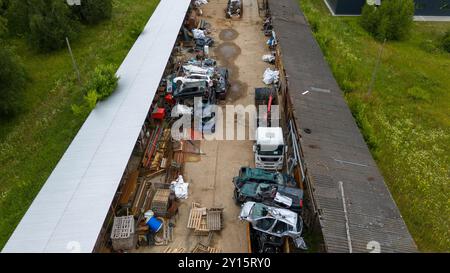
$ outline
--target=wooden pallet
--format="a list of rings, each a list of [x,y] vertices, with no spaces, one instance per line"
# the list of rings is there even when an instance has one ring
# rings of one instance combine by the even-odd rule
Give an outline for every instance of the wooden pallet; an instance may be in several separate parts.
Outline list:
[[[191,209],[187,226],[187,228],[196,229],[198,229],[201,225],[203,216],[207,214],[206,208],[199,208],[195,207]]]
[[[194,234],[197,235],[201,236],[205,236],[209,234],[209,230],[207,226],[207,213],[203,214],[200,221],[200,225],[194,230]]]
[[[219,208],[212,208],[208,210],[207,215],[207,229],[210,231],[219,231],[223,228],[222,223],[223,223],[222,219],[223,209]]]
[[[203,245],[202,243],[198,243],[191,252],[194,253],[220,253],[221,251],[220,249]]]
[[[184,253],[186,252],[184,248],[177,248],[167,247],[164,251],[164,253]]]

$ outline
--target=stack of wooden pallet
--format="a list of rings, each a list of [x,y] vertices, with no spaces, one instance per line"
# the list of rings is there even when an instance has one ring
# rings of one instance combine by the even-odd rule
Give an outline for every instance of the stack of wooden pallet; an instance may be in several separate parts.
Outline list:
[[[153,198],[152,204],[151,205],[151,209],[157,216],[161,216],[163,217],[167,215],[167,213],[169,206],[169,199],[171,191],[170,189],[157,189],[157,190]]]
[[[192,205],[189,217],[187,228],[194,229],[194,233],[197,235],[208,235],[210,231],[220,231],[222,228],[222,216],[223,208],[214,208],[208,209],[204,207],[197,203],[192,203]]]

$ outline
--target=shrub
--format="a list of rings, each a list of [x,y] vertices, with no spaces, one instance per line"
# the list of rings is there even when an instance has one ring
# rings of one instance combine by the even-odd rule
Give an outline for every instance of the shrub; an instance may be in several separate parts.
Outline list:
[[[413,0],[384,0],[380,7],[371,6],[366,4],[363,8],[360,20],[360,23],[362,27],[378,40],[401,40],[407,37],[412,27],[414,11],[414,4]]]
[[[71,18],[70,9],[64,1],[56,0],[29,0],[29,12],[29,29],[28,38],[40,51],[49,51],[58,49],[64,46],[66,37],[71,38],[75,37],[78,27],[77,22]]]
[[[11,34],[16,35],[21,35],[29,33],[29,5],[27,0],[11,0],[7,9],[5,15],[8,21],[8,29]]]
[[[442,45],[443,49],[450,53],[450,28],[445,34],[442,41]]]
[[[95,90],[91,90],[85,95],[84,99],[86,103],[88,108],[90,111],[94,109],[99,99],[99,97]]]
[[[112,0],[81,0],[81,5],[77,6],[76,5],[72,7],[73,12],[78,16],[81,22],[88,24],[95,24],[103,20],[111,18],[112,10]]]
[[[112,94],[116,88],[118,82],[118,78],[115,74],[115,68],[111,65],[101,65],[96,68],[89,82],[85,88],[85,94],[83,98],[83,105],[77,105],[75,104],[71,106],[72,112],[76,115],[84,115],[88,113],[94,109],[98,101],[103,100]]]
[[[363,7],[360,18],[360,23],[363,28],[370,33],[376,33],[377,29],[377,26],[379,22],[379,14],[376,6],[367,4]]]
[[[111,65],[102,65],[97,67],[94,72],[91,80],[89,84],[87,89],[88,93],[94,91],[97,95],[98,100],[102,100],[106,98],[117,88],[118,78],[115,74],[115,68]]]
[[[0,116],[12,116],[16,114],[20,111],[22,98],[23,90],[26,84],[27,77],[23,66],[18,60],[10,49],[0,43]]]

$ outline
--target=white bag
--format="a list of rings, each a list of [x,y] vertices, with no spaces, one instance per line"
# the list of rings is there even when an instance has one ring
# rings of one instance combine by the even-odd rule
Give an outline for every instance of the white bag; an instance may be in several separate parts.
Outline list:
[[[279,71],[275,70],[271,70],[270,68],[267,68],[264,73],[263,78],[263,82],[268,85],[273,83],[277,83],[279,79]]]

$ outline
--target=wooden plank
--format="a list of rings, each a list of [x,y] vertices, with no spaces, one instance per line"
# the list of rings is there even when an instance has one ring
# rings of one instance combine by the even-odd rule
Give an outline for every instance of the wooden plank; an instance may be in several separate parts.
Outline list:
[[[119,202],[120,205],[124,205],[129,204],[131,197],[136,190],[138,177],[139,175],[139,170],[134,170],[136,171],[131,172],[128,177],[123,187],[122,188],[122,192],[120,197]]]

